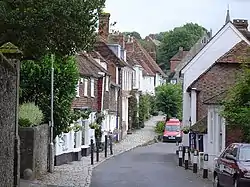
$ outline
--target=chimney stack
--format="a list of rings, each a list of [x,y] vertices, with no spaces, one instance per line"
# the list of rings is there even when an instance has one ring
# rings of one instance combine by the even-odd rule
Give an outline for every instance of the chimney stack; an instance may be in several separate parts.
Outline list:
[[[108,13],[101,13],[99,16],[99,35],[106,40],[108,39],[109,33],[109,28],[110,14]]]
[[[241,31],[247,31],[248,29],[248,20],[239,19],[235,19],[234,21],[233,19],[233,23],[236,28]]]

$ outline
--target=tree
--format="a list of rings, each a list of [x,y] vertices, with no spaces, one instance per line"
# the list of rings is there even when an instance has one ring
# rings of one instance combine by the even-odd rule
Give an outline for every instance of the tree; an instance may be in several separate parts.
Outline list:
[[[167,116],[172,117],[178,117],[178,119],[181,119],[182,115],[182,90],[181,85],[177,84],[176,85],[168,83],[169,84],[165,84],[156,88],[156,105],[158,110],[164,112]]]
[[[85,50],[89,49],[95,40],[95,32],[98,14],[104,6],[105,0],[93,0],[89,1],[77,0],[25,0],[21,1],[9,0],[2,0],[0,3],[0,45],[7,42],[11,42],[17,46],[29,57],[39,57],[47,53],[48,50],[53,53],[59,54],[62,56],[75,54],[76,51]]]
[[[72,102],[76,95],[76,86],[79,79],[79,74],[76,59],[72,56],[64,58],[56,56],[54,64],[54,128],[55,135],[58,135],[65,130],[72,121],[71,108]],[[51,59],[49,55],[46,55],[38,61],[34,61],[30,60],[22,62],[21,68],[20,87],[21,87],[20,104],[27,102],[33,102],[43,111],[45,123],[51,120],[50,114],[51,110],[50,103],[51,99],[51,94],[50,90],[51,84]],[[79,119],[79,116],[74,116],[75,119]]]
[[[157,58],[157,62],[163,70],[168,70],[170,67],[169,61],[178,51],[180,46],[184,48],[184,50],[190,50],[190,49],[200,38],[204,33],[207,30],[197,24],[192,23],[188,23],[181,27],[177,27],[170,31],[163,33],[165,34],[160,34],[163,35],[163,39],[161,40],[161,44],[158,51]]]
[[[239,79],[239,80],[234,87],[229,90],[229,92],[226,98],[223,103],[224,109],[222,112],[222,114],[225,118],[227,122],[230,126],[235,127],[235,126],[239,127],[243,130],[244,134],[244,141],[249,142],[250,142],[250,70],[249,66],[245,67],[244,68],[244,72]]]
[[[126,36],[130,36],[128,35],[132,36],[137,39],[142,39],[141,35],[137,32],[135,31],[131,32],[124,32],[122,33]]]

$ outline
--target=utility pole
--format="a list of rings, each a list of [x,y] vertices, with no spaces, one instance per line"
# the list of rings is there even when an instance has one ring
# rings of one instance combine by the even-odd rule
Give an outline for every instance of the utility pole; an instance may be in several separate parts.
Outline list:
[[[51,172],[51,174],[54,170],[54,149],[53,136],[54,120],[53,111],[54,113],[53,109],[54,103],[54,61],[55,57],[54,54],[51,54],[51,120],[49,124],[50,130],[50,135],[49,152],[49,172]]]

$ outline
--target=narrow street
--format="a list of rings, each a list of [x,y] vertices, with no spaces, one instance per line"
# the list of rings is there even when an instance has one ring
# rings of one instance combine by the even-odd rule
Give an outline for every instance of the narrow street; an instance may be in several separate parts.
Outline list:
[[[205,180],[197,178],[197,176],[190,171],[186,171],[182,168],[177,167],[175,159],[176,154],[173,154],[175,149],[175,144],[167,143],[158,143],[145,147],[141,147],[113,158],[105,162],[96,168],[93,172],[91,187],[129,187],[153,187],[151,186],[160,187],[183,187],[181,186],[190,187],[212,187],[212,182]]]

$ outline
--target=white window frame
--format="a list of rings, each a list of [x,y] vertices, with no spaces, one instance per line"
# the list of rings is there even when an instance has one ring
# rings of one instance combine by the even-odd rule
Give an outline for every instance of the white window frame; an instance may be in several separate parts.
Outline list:
[[[87,97],[88,95],[88,79],[85,78],[84,81],[84,96]]]
[[[106,81],[105,85],[106,87],[106,91],[109,91],[109,76],[106,76]]]
[[[94,79],[92,77],[90,81],[92,82],[90,82],[91,86],[91,97],[95,97],[94,90]]]
[[[80,81],[78,80],[76,87],[76,97],[80,97]]]

